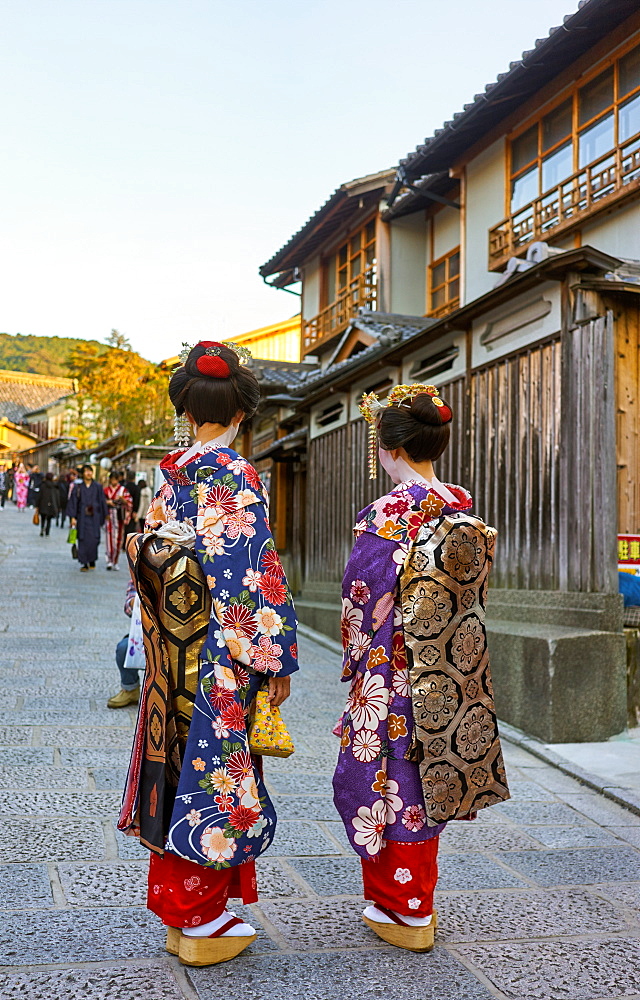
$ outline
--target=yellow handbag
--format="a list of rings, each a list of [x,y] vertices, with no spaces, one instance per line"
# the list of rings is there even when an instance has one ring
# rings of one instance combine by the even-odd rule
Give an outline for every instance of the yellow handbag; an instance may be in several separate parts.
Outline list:
[[[273,707],[268,699],[268,690],[264,688],[257,691],[254,706],[254,714],[249,736],[249,748],[252,753],[258,755],[282,757],[289,757],[294,751],[294,744],[283,720],[278,707]]]

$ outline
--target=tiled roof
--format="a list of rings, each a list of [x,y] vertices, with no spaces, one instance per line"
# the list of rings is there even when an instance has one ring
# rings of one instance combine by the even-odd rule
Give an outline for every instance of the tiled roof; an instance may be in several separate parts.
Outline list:
[[[259,268],[260,275],[266,277],[289,268],[299,266],[301,262],[298,257],[308,258],[327,238],[329,231],[335,231],[358,207],[359,201],[353,198],[361,190],[366,193],[379,190],[392,182],[394,174],[393,169],[387,169],[340,185],[329,198],[268,262]]]
[[[409,180],[415,181],[427,174],[445,170],[479,139],[548,83],[563,69],[584,54],[621,23],[638,10],[638,0],[582,0],[576,13],[564,17],[562,25],[551,28],[545,38],[536,40],[533,48],[522,53],[521,59],[511,63],[507,72],[502,73],[469,103],[400,162]]]
[[[19,372],[0,371],[0,414],[7,417],[13,421],[19,422],[26,413],[36,410],[59,399],[66,388],[69,393],[73,388],[72,380]]]

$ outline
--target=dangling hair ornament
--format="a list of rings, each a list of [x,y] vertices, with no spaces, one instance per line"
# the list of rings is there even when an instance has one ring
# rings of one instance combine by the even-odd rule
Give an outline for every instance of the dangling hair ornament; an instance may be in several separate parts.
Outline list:
[[[180,416],[176,411],[174,419],[174,439],[178,448],[185,448],[189,446],[192,432],[191,425],[184,411]]]
[[[419,395],[427,394],[431,397],[434,404],[439,408],[442,424],[448,423],[452,418],[451,409],[439,398],[437,386],[431,385],[417,384],[407,385],[403,384],[394,387],[382,402],[375,392],[363,394],[362,401],[359,407],[360,412],[369,425],[368,457],[369,473],[369,479],[375,479],[377,475],[377,427],[382,411],[391,406],[404,406],[410,410],[412,400]]]

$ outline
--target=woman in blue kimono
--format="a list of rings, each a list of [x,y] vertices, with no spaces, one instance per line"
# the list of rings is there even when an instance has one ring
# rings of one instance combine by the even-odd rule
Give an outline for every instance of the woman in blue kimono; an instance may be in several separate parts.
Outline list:
[[[107,515],[107,509],[104,491],[101,485],[94,481],[92,465],[86,464],[81,469],[81,480],[75,487],[67,505],[67,513],[70,517],[71,527],[77,528],[77,557],[81,565],[81,571],[86,572],[90,569],[94,569],[97,559],[102,527]]]
[[[267,495],[254,468],[230,447],[243,420],[254,415],[261,394],[256,378],[231,346],[203,341],[184,354],[183,363],[173,374],[168,391],[178,420],[195,426],[196,444],[169,454],[160,465],[166,481],[151,504],[144,535],[131,535],[126,549],[139,596],[146,662],[145,680],[119,828],[135,835],[151,850],[148,904],[168,928],[167,949],[189,965],[209,965],[235,957],[255,938],[255,929],[226,909],[227,897],[240,896],[246,904],[257,901],[255,859],[269,847],[275,833],[276,815],[262,779],[261,759],[250,753],[247,721],[258,689],[266,687],[271,705],[278,706],[289,696],[290,674],[297,670],[296,621],[292,599],[269,527]]]
[[[469,513],[473,500],[463,488],[438,482],[432,466],[448,445],[452,413],[433,385],[396,386],[382,403],[373,393],[364,397],[361,409],[371,428],[370,453],[372,479],[377,455],[396,486],[361,512],[354,529],[355,544],[344,574],[342,628],[344,650],[343,680],[351,684],[349,700],[340,725],[341,749],[334,778],[335,802],[354,850],[361,858],[365,899],[372,900],[362,919],[379,937],[403,949],[428,952],[433,946],[437,919],[433,909],[439,835],[448,820],[471,818],[481,808],[508,798],[492,695],[484,621],[488,577],[497,532]]]

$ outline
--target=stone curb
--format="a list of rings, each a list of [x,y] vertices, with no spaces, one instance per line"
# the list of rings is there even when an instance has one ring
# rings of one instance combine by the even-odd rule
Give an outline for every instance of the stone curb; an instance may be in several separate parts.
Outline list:
[[[637,790],[607,784],[606,780],[588,772],[555,753],[543,743],[504,722],[499,721],[500,734],[509,742],[518,746],[586,786],[594,790],[640,817],[640,794]]]
[[[299,622],[297,628],[298,633],[308,639],[338,655],[342,658],[343,654],[343,649],[341,643],[320,632],[315,630],[310,627]]]

